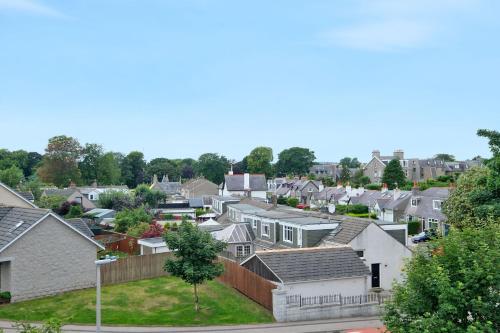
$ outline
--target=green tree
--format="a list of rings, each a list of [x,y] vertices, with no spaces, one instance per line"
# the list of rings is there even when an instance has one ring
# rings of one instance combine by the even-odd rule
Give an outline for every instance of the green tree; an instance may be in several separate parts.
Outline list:
[[[248,156],[247,156],[242,159],[242,160],[238,162],[233,164],[233,172],[236,174],[240,174],[247,173],[249,172],[248,165]]]
[[[54,196],[44,196],[40,197],[40,199],[36,201],[36,205],[41,208],[50,209],[54,211],[58,211],[61,206],[65,201],[66,203],[66,198],[62,196],[56,195]]]
[[[121,175],[121,170],[119,161],[116,157],[116,154],[112,152],[107,152],[100,156],[98,161],[97,168],[97,181],[99,185],[114,185],[120,183]]]
[[[24,178],[24,175],[22,170],[16,166],[11,166],[11,167],[4,170],[0,170],[0,181],[5,184],[13,188],[16,188],[21,182]]]
[[[226,248],[227,244],[215,239],[207,232],[201,230],[196,226],[184,220],[180,226],[177,232],[166,232],[165,239],[168,248],[174,249],[175,259],[167,259],[165,266],[166,271],[192,285],[194,289],[194,298],[195,310],[199,312],[199,302],[197,290],[197,286],[208,280],[211,280],[223,273],[225,267],[220,263],[216,263],[217,255]]]
[[[136,207],[136,203],[135,199],[132,195],[116,190],[111,191],[107,191],[99,195],[98,205],[100,208],[111,209],[118,211],[121,211],[125,209],[131,209]]]
[[[224,179],[224,175],[229,169],[229,161],[225,156],[214,153],[207,153],[200,156],[198,160],[197,169],[197,173],[202,176],[216,184],[221,184]]]
[[[82,216],[83,215],[83,211],[81,206],[78,204],[74,205],[71,205],[71,206],[68,213],[65,217],[68,218],[78,218]]]
[[[390,332],[397,333],[418,333],[423,332],[434,333],[467,333],[478,332],[491,333],[500,331],[500,313],[497,308],[500,303],[500,294],[498,288],[500,284],[500,234],[498,226],[486,229],[468,229],[461,232],[452,231],[448,236],[431,242],[428,247],[421,247],[414,255],[405,268],[406,277],[404,282],[393,287],[393,299],[385,305],[384,322]]]
[[[157,190],[153,190],[149,188],[149,186],[145,184],[142,184],[136,187],[135,193],[136,199],[136,203],[143,204],[147,204],[150,208],[155,208],[159,206],[157,205],[166,199],[166,194],[163,192]]]
[[[361,164],[360,163],[356,157],[352,158],[348,157],[345,157],[341,159],[339,164],[341,165],[345,165],[349,168],[359,168]]]
[[[82,150],[82,159],[79,163],[79,167],[81,174],[83,183],[89,186],[92,182],[96,181],[100,183],[100,181],[98,178],[98,172],[99,164],[101,157],[104,153],[103,147],[98,144],[92,144],[86,143]]]
[[[451,162],[455,161],[455,159],[454,155],[449,154],[445,153],[439,153],[434,156],[434,159],[445,161]]]
[[[405,184],[406,180],[405,174],[398,159],[394,159],[389,162],[384,170],[382,179],[382,183],[386,183],[389,189],[393,189],[397,186],[401,186]]]
[[[150,229],[150,224],[145,222],[140,222],[140,223],[132,227],[130,227],[127,231],[127,235],[138,238],[140,238],[143,234],[145,232]]]
[[[291,207],[295,207],[294,208],[299,204],[299,199],[295,197],[289,197],[286,201],[287,205]]]
[[[291,147],[293,148],[286,149],[279,153],[278,158],[276,165],[276,170],[278,175],[283,176],[291,174],[299,176],[303,175],[307,175],[314,162],[316,158],[313,151],[306,148],[296,147]]]
[[[19,187],[20,191],[29,192],[31,192],[36,200],[40,199],[42,193],[42,189],[43,183],[41,182],[40,181],[36,175],[32,175],[19,185]]]
[[[179,179],[180,175],[180,171],[177,166],[175,162],[166,158],[155,158],[148,163],[146,167],[146,179],[148,182],[152,182],[153,176],[156,175],[161,178],[163,176],[168,176],[171,181]]]
[[[139,207],[134,209],[125,209],[117,213],[115,219],[115,231],[123,233],[127,232],[129,228],[133,228],[142,222],[149,224],[152,220],[152,216],[146,211],[144,207]]]
[[[53,184],[60,187],[69,185],[71,181],[78,183],[81,175],[78,166],[78,160],[81,155],[81,147],[78,141],[74,138],[63,135],[50,138],[43,158],[40,166],[37,170],[38,176],[43,182]]]
[[[122,180],[129,188],[134,188],[138,185],[143,183],[144,181],[146,162],[145,162],[143,153],[138,151],[131,151],[128,155],[124,157],[121,164],[121,168]]]
[[[349,167],[345,166],[342,166],[341,169],[340,180],[343,184],[347,184],[347,182],[349,182],[351,178],[351,173]]]
[[[273,152],[271,148],[267,147],[257,147],[251,151],[247,158],[248,167],[249,173],[255,173],[264,174],[268,177],[271,177],[273,169],[271,163],[273,159]]]

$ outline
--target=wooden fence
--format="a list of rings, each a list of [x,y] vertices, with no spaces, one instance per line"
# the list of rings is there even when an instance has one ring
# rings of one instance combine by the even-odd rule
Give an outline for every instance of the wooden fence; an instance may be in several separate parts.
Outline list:
[[[113,232],[108,232],[100,235],[96,235],[95,239],[103,244],[108,251],[118,251],[126,253],[130,255],[135,255],[139,254],[140,250],[140,246],[138,244],[138,239],[127,235]]]
[[[138,256],[132,256],[121,258],[110,264],[101,266],[101,280],[103,285],[108,284],[122,283],[132,281],[151,278],[168,275],[164,270],[165,261],[167,257],[172,255],[169,253],[160,253],[158,254],[153,254]]]
[[[128,282],[138,280],[158,277],[169,275],[164,270],[164,266],[166,259],[173,255],[170,253],[159,253],[121,258],[110,264],[101,266],[101,280],[103,285]],[[219,262],[223,263],[225,268],[223,275],[218,278],[219,281],[234,288],[240,292],[266,308],[272,311],[272,290],[276,288],[276,285],[241,266],[236,262],[223,258],[219,257]]]
[[[271,282],[250,271],[233,261],[219,257],[219,261],[223,263],[225,268],[224,274],[219,277],[218,280],[236,289],[240,292],[271,311],[273,308],[273,303],[272,290],[276,288],[277,286]]]

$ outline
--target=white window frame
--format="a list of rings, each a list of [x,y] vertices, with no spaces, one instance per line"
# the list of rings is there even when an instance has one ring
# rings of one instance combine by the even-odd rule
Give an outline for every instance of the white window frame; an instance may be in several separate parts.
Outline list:
[[[419,203],[420,199],[421,198],[412,198],[411,201],[411,206],[413,207],[417,207]],[[415,201],[415,205],[414,203]]]
[[[262,222],[261,227],[261,236],[268,237],[270,237],[270,223],[266,223]],[[267,226],[267,233],[265,233],[265,230]]]
[[[251,251],[251,246],[247,244],[248,245],[237,245],[236,247],[236,251],[235,256],[238,257],[244,257],[250,255]]]
[[[252,219],[252,227],[255,229],[257,229],[257,224],[258,220],[254,219]]]
[[[283,228],[283,240],[284,242],[293,243],[293,227],[284,225]],[[290,238],[287,237],[287,233],[290,232]]]
[[[438,210],[441,211],[443,201],[441,200],[433,200],[433,208],[434,210]],[[439,207],[437,207],[437,205],[435,204],[439,203]]]
[[[431,223],[436,224],[435,230],[438,230],[439,228],[439,220],[432,218],[428,218],[427,221],[428,225],[428,229],[434,229],[431,227]]]
[[[244,245],[243,248],[243,252],[244,256],[250,255],[251,251],[251,245]]]

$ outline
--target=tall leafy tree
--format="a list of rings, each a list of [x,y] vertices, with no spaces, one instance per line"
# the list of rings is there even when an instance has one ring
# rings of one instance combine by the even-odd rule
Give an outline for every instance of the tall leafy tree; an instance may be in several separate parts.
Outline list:
[[[388,164],[384,170],[382,179],[382,183],[386,183],[388,185],[389,189],[393,189],[397,186],[403,186],[406,181],[406,177],[404,172],[398,159],[392,159]]]
[[[14,165],[9,168],[2,170],[0,170],[0,181],[5,184],[13,188],[16,188],[21,182],[24,178],[23,171],[19,168]]]
[[[160,177],[167,175],[171,181],[177,180],[180,176],[180,172],[175,162],[166,158],[155,158],[148,163],[146,167],[146,181],[151,182],[155,174]]]
[[[344,184],[345,184],[350,181],[351,177],[351,173],[349,167],[344,165],[345,166],[341,166],[341,168],[340,181]]]
[[[180,166],[179,168],[181,176],[184,179],[190,179],[195,177],[196,175],[196,169],[197,161],[191,158],[188,158],[181,160]]]
[[[97,167],[97,180],[98,184],[103,185],[112,185],[120,183],[121,175],[120,161],[116,158],[116,154],[112,152],[107,152],[100,156],[98,160]]]
[[[433,157],[436,159],[444,161],[451,162],[455,161],[455,159],[454,155],[449,154],[445,153],[440,153],[438,154],[437,154]]]
[[[257,173],[264,174],[268,177],[271,177],[273,169],[271,163],[273,160],[273,152],[271,148],[267,147],[257,147],[251,151],[247,158],[248,169],[250,173]]]
[[[448,223],[459,229],[470,228],[482,228],[494,224],[500,224],[500,135],[497,131],[479,130],[478,135],[488,138],[490,147],[493,157],[486,161],[486,166],[482,167],[472,168],[460,176],[457,181],[456,187],[445,202],[443,206],[443,211],[447,216]]]
[[[249,172],[248,165],[248,156],[246,156],[240,161],[233,164],[233,171],[234,173],[241,174]]]
[[[276,165],[276,170],[279,175],[283,176],[291,174],[292,175],[305,175],[309,174],[309,170],[312,166],[314,161],[316,158],[313,151],[306,148],[296,147],[291,147],[293,148],[286,149],[279,153],[278,158]]]
[[[71,181],[78,183],[81,177],[80,171],[78,168],[78,161],[81,155],[81,147],[78,141],[74,138],[63,135],[50,138],[43,158],[40,166],[37,170],[39,178],[46,183],[50,183],[60,187],[68,185]]]
[[[229,161],[225,156],[214,153],[207,153],[200,156],[198,160],[197,169],[197,173],[202,176],[216,184],[221,184],[224,179],[224,175],[229,169]]]
[[[79,167],[81,174],[83,183],[88,185],[95,181],[99,181],[98,176],[99,163],[104,151],[103,147],[98,144],[92,144],[86,143],[82,150],[82,159],[79,163]]]
[[[500,313],[497,308],[500,303],[500,295],[499,291],[500,279],[500,234],[498,226],[486,229],[467,229],[461,232],[453,231],[446,237],[434,241],[427,247],[421,247],[406,266],[405,271],[406,278],[404,282],[393,287],[393,299],[385,305],[384,323],[391,333],[470,333],[475,332],[492,333],[500,331]]]
[[[178,232],[168,232],[165,236],[167,247],[174,250],[175,259],[167,259],[165,266],[166,271],[192,285],[194,289],[194,298],[195,310],[199,312],[199,300],[197,290],[197,286],[208,280],[211,280],[223,273],[225,267],[220,263],[216,263],[217,255],[224,250],[227,244],[215,239],[207,232],[201,230],[196,226],[184,220],[180,226]]]
[[[134,188],[138,185],[144,183],[146,162],[145,162],[143,153],[138,151],[133,151],[123,158],[121,166],[122,181],[130,188]]]
[[[341,159],[339,164],[343,166],[344,165],[345,165],[350,168],[359,168],[361,164],[360,163],[356,157],[352,158],[348,157],[345,157]]]

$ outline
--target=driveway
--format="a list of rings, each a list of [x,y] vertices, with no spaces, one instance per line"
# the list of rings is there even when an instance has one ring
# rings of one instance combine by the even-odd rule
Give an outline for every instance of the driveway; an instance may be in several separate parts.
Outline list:
[[[265,324],[229,326],[186,327],[118,327],[104,326],[101,330],[102,333],[208,333],[226,333],[230,332],[247,333],[269,332],[272,333],[342,333],[348,329],[350,333],[361,332],[371,332],[364,329],[372,329],[381,328],[382,324],[378,317],[364,317],[362,318],[350,318],[331,320]],[[84,333],[95,332],[95,326],[71,325],[67,325],[63,327],[63,332],[68,333]],[[7,332],[16,332],[11,329],[13,323],[6,321],[0,321],[0,328],[2,328]]]

